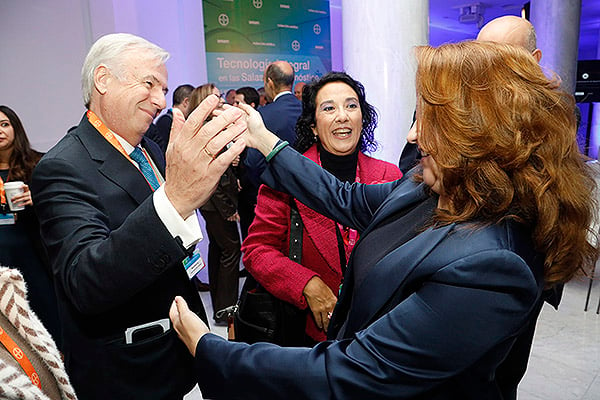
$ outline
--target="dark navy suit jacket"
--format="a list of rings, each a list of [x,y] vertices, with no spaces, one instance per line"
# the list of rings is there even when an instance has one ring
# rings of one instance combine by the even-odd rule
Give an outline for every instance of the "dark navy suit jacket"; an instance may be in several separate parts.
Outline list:
[[[277,135],[281,139],[287,141],[292,147],[295,143],[296,139],[295,127],[297,121],[302,111],[302,104],[293,94],[289,93],[280,96],[277,100],[258,109],[264,122],[266,128]],[[251,183],[257,188],[260,186],[260,176],[267,166],[263,155],[255,149],[248,148],[244,163],[246,167],[247,176]]]
[[[69,133],[41,159],[33,174],[32,191],[43,239],[51,261],[63,332],[63,349],[66,367],[76,392],[81,399],[179,399],[194,386],[194,377],[190,372],[193,360],[172,329],[127,345],[124,336],[126,328],[166,318],[175,295],[183,295],[201,317],[206,320],[201,301],[181,263],[187,253],[179,241],[173,238],[156,213],[149,186],[140,171],[97,132],[84,115],[78,127]],[[157,145],[145,139],[141,142],[164,175],[164,159]]]
[[[514,398],[519,375],[515,377],[505,371],[524,370],[528,357],[512,353],[515,347],[528,349],[532,339],[532,328],[539,313],[543,286],[543,258],[533,250],[529,230],[511,220],[496,225],[476,227],[464,224],[431,227],[391,252],[377,263],[358,287],[352,287],[354,264],[351,256],[342,291],[330,325],[329,335],[338,339],[321,343],[312,349],[287,349],[268,344],[249,345],[228,342],[212,334],[205,335],[197,344],[196,367],[201,390],[208,398],[281,399],[498,399]],[[285,147],[270,163],[262,179],[276,190],[289,192],[300,201],[326,216],[359,230],[363,239],[382,220],[404,208],[422,201],[427,195],[424,186],[409,179],[380,185],[342,184],[329,174],[291,149]]]

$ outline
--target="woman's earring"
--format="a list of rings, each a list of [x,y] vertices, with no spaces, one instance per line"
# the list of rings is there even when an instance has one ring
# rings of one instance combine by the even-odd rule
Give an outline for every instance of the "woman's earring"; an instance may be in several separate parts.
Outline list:
[[[318,142],[318,136],[316,135],[314,135],[314,141],[315,143]]]

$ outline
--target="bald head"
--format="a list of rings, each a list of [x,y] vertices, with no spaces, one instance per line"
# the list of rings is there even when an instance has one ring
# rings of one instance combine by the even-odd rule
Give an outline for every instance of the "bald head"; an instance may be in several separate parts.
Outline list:
[[[295,76],[293,67],[287,61],[275,61],[268,66],[265,70],[264,79],[266,94],[268,98],[272,99],[281,92],[286,91],[291,91]]]
[[[489,41],[515,45],[523,47],[533,54],[534,58],[539,62],[541,58],[541,51],[537,49],[535,29],[531,23],[525,19],[512,15],[497,18],[487,23],[480,31],[477,37],[478,41]]]

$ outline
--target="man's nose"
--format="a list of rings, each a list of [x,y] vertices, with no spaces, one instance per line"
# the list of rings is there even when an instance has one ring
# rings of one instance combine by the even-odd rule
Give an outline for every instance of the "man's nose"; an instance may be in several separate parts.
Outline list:
[[[162,89],[158,89],[154,90],[153,89],[152,98],[152,102],[155,107],[161,110],[165,108],[166,108],[166,97]]]

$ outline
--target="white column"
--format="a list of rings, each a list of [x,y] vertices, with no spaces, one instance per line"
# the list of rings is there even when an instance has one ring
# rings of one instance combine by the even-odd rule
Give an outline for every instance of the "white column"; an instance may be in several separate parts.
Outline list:
[[[598,159],[600,155],[600,103],[597,102],[589,104],[589,111],[587,112],[592,112],[592,116],[591,120],[589,150],[588,154],[590,157]],[[599,41],[597,52],[597,59],[600,59],[600,43]],[[582,124],[587,124],[587,121],[582,121]]]
[[[401,152],[411,123],[416,99],[414,81],[416,67],[413,46],[428,44],[428,28],[429,0],[343,0],[342,5],[343,53],[344,68],[347,73],[364,85],[368,102],[377,108],[379,116],[379,125],[374,135],[381,145],[375,157],[397,164]]]
[[[574,94],[577,64],[581,9],[581,0],[531,0],[531,22],[536,29],[537,37],[537,45],[542,51],[541,65],[560,76],[563,88],[569,92]]]

